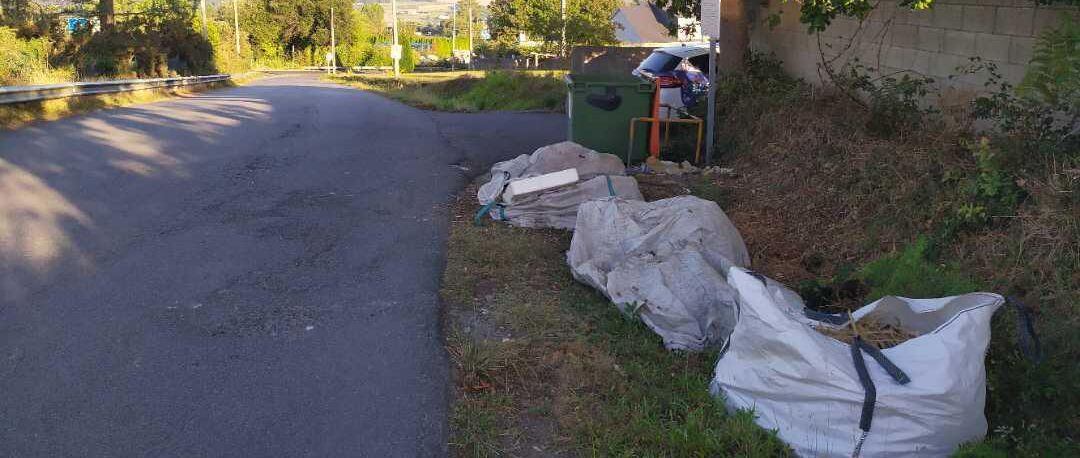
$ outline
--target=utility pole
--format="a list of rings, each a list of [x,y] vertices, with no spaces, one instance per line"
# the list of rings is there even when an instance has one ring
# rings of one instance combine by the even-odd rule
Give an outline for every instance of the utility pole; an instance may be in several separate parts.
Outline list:
[[[200,5],[202,24],[202,34],[204,39],[208,38],[208,31],[207,16],[206,5],[205,0],[200,0]]]
[[[562,53],[564,57],[567,53],[567,40],[566,36],[567,32],[567,0],[561,0],[561,18],[562,26],[561,31]]]
[[[452,51],[450,60],[451,64],[451,71],[455,70],[454,66],[455,62],[456,54],[457,23],[456,21],[457,17],[457,5],[456,3],[452,5]]]
[[[468,42],[469,46],[469,69],[472,70],[473,66],[472,59],[474,47],[473,38],[473,11],[471,3],[468,9],[468,18],[469,24],[468,28],[469,36]]]
[[[238,15],[238,4],[239,0],[233,0],[234,24],[235,48],[237,57],[241,56],[240,33]]]
[[[399,44],[399,40],[397,6],[396,0],[392,0],[393,30],[393,49],[392,49],[394,68],[394,74],[395,78],[400,78],[400,65],[401,53],[402,51]]]
[[[331,3],[330,12],[330,21],[331,43],[331,52],[332,58],[330,61],[331,67],[330,71],[331,75],[336,73],[336,39],[335,30],[334,11],[334,7]]]

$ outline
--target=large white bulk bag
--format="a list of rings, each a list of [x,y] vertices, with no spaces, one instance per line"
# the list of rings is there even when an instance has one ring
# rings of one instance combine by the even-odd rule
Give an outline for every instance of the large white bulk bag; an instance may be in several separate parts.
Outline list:
[[[866,317],[915,332],[919,336],[879,352],[880,363],[869,350],[858,352],[866,373],[861,381],[852,346],[817,332],[796,295],[761,276],[739,268],[731,268],[726,280],[738,293],[738,314],[736,326],[718,361],[710,391],[723,397],[730,409],[753,409],[762,428],[772,429],[800,455],[810,457],[844,457],[860,455],[874,457],[948,456],[964,443],[984,438],[987,428],[984,412],[986,381],[984,358],[990,339],[990,318],[1005,301],[999,294],[979,293],[936,299],[910,299],[888,296],[852,313],[855,322]],[[886,369],[890,363],[895,367],[892,376]],[[863,383],[868,380],[874,385],[868,390]]]
[[[725,283],[725,273],[730,266],[749,266],[749,256],[739,232],[715,202],[691,196],[682,196],[649,203],[618,198],[595,200],[581,205],[567,259],[574,277],[602,292],[623,311],[633,313],[662,338],[666,347],[672,349],[699,351],[709,347],[719,347],[730,333],[734,324],[735,291]]]

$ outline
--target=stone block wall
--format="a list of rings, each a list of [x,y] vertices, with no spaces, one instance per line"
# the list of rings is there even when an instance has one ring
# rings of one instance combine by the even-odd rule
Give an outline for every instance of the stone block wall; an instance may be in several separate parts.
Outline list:
[[[1036,38],[1043,30],[1056,26],[1064,14],[1079,18],[1077,7],[1039,5],[1033,0],[936,0],[932,8],[920,12],[897,6],[897,1],[883,0],[865,21],[840,18],[821,34],[808,34],[806,26],[798,21],[800,9],[795,1],[762,0],[751,30],[751,48],[774,53],[783,60],[789,72],[815,83],[828,82],[828,77],[822,68],[822,62],[831,62],[833,68],[841,68],[853,58],[883,74],[908,71],[934,78],[946,93],[961,97],[976,93],[984,88],[985,75],[959,75],[957,68],[970,64],[970,58],[976,56],[996,64],[1001,74],[1014,85],[1022,80]],[[766,21],[775,13],[779,13],[781,20],[778,26],[770,27]]]

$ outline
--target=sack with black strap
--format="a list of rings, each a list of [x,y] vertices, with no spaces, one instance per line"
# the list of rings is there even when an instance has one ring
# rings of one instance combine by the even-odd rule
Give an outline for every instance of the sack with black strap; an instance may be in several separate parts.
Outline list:
[[[1007,301],[997,294],[979,293],[936,299],[883,298],[853,312],[850,317],[856,323],[865,319],[905,328],[916,336],[893,347],[882,350],[859,338],[848,344],[818,332],[817,327],[838,325],[844,319],[808,314],[799,296],[780,284],[736,266],[728,271],[727,283],[737,291],[737,319],[735,328],[717,363],[711,389],[731,409],[753,410],[761,427],[773,430],[801,456],[830,457],[866,456],[871,457],[948,456],[964,443],[981,440],[988,430],[984,412],[986,389],[985,356],[990,340],[990,324],[993,313]]]

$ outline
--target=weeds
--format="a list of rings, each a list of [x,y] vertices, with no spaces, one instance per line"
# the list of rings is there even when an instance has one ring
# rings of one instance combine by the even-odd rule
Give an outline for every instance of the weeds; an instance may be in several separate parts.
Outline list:
[[[773,434],[756,426],[750,413],[728,414],[722,403],[707,393],[716,354],[673,353],[665,350],[658,337],[636,318],[629,317],[593,290],[572,280],[564,256],[571,240],[566,232],[522,229],[498,225],[473,226],[467,216],[475,211],[470,190],[465,191],[454,212],[460,216],[452,225],[441,297],[446,301],[449,333],[447,344],[456,369],[457,399],[452,417],[453,449],[460,456],[527,455],[662,456],[784,456],[787,449]]]
[[[55,68],[49,65],[49,57],[52,47],[52,42],[47,38],[22,39],[18,37],[14,29],[7,27],[0,27],[0,85],[15,85],[46,84],[73,81],[74,77],[74,72],[72,68]]]
[[[914,131],[925,123],[927,115],[936,113],[936,109],[924,106],[924,101],[934,88],[934,79],[908,72],[902,72],[874,77],[875,71],[855,59],[847,65],[845,73],[839,75],[833,81],[840,90],[848,91],[855,101],[866,106],[869,115],[866,124],[866,129],[875,135],[886,138]]]
[[[417,107],[445,111],[529,110],[561,110],[565,108],[566,86],[558,73],[493,71],[493,72],[439,73],[408,74],[396,79],[386,75],[356,75],[333,78],[333,80],[367,90],[376,92]]]
[[[756,271],[798,287],[809,303],[854,308],[884,294],[921,297],[942,296],[980,289],[1012,295],[1036,309],[1036,326],[1047,354],[1043,364],[1028,363],[1016,348],[1016,318],[1006,310],[995,317],[987,364],[987,414],[991,431],[987,443],[966,447],[964,453],[992,456],[1003,449],[1008,456],[1073,455],[1080,453],[1080,419],[1073,412],[1080,403],[1080,338],[1080,217],[1080,163],[1071,112],[1030,99],[991,75],[988,94],[976,100],[973,113],[995,129],[977,133],[958,130],[933,119],[915,119],[921,135],[884,135],[868,123],[874,102],[860,104],[842,94],[810,91],[797,85],[782,93],[761,86],[784,77],[770,74],[777,66],[769,62],[742,75],[727,76],[720,88],[721,162],[739,175],[711,183],[726,190],[724,208],[747,241]],[[898,88],[900,104],[914,111],[917,105],[903,100],[920,92]]]
[[[865,301],[873,301],[885,296],[901,296],[915,298],[925,298],[944,297],[974,292],[980,289],[978,285],[958,270],[956,266],[932,263],[927,256],[928,241],[924,238],[919,238],[916,242],[908,246],[902,251],[871,262],[859,270],[858,276],[871,287]]]

